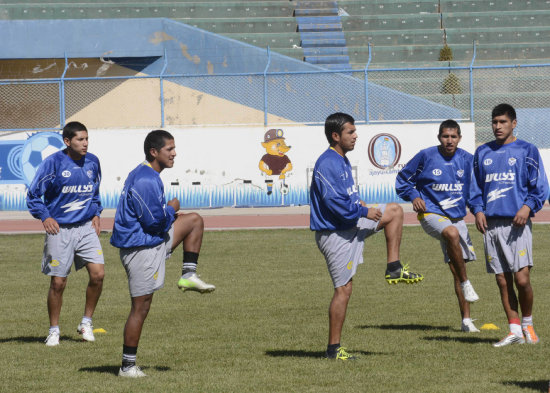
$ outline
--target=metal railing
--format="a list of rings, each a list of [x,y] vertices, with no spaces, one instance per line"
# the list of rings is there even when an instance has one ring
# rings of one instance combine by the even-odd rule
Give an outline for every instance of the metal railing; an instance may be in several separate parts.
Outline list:
[[[345,71],[318,70],[294,72],[270,72],[271,53],[268,47],[264,72],[221,74],[166,74],[168,59],[165,53],[162,71],[157,75],[134,73],[136,75],[67,77],[72,62],[65,56],[65,67],[60,77],[36,79],[0,79],[0,134],[10,132],[59,129],[67,120],[78,119],[91,128],[119,128],[214,125],[225,125],[322,124],[327,115],[337,110],[352,114],[358,124],[421,122],[439,122],[447,118],[476,122],[476,142],[482,143],[492,138],[490,131],[490,109],[503,101],[547,119],[550,106],[550,64],[529,64],[475,65],[475,53],[469,65],[453,65],[417,68],[372,68],[371,56],[364,69]],[[550,137],[542,137],[538,143],[543,145]],[[548,133],[546,126],[540,128],[539,132]],[[523,120],[518,112],[519,130]]]

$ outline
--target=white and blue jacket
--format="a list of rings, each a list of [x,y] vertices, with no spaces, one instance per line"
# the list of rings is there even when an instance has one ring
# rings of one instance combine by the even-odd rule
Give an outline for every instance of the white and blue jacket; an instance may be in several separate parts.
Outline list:
[[[536,146],[522,140],[517,140],[508,144],[501,145],[493,141],[478,147],[474,155],[474,178],[471,184],[470,197],[470,208],[473,214],[483,212],[488,217],[513,218],[522,206],[526,205],[530,207],[532,216],[541,209],[548,195],[548,183],[539,152]]]
[[[466,206],[468,199],[472,170],[473,156],[465,150],[458,148],[452,157],[447,157],[441,154],[438,145],[422,150],[413,157],[398,174],[396,178],[396,191],[398,196],[406,201],[412,201],[418,197],[424,200],[427,213],[435,213],[450,218],[463,218],[466,214]]]
[[[342,156],[332,148],[328,148],[318,159],[314,168],[310,191],[311,204],[310,209],[310,229],[315,231],[326,230],[344,230],[355,226],[360,217],[366,217],[368,212],[367,208],[361,205],[358,190],[353,178],[351,165],[347,157]]]
[[[129,175],[125,182],[116,211],[113,231],[110,242],[113,246],[120,248],[147,247],[153,247],[164,241],[164,236],[169,230],[175,219],[175,211],[173,207],[167,205],[164,192],[164,186],[158,172],[153,169],[146,161],[136,167]]]
[[[28,190],[26,199],[29,210],[32,216],[43,221],[50,217],[56,220],[61,225],[81,223],[90,220],[95,216],[99,216],[103,210],[99,196],[99,188],[101,180],[101,170],[99,160],[95,155],[88,153],[80,160],[75,161],[66,154],[66,149],[50,155],[41,163],[33,180]]]

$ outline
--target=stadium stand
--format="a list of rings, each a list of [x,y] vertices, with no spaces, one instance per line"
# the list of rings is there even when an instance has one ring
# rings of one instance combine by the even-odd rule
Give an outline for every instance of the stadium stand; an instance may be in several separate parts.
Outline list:
[[[6,0],[0,4],[0,20],[150,18],[167,18],[264,49],[268,46],[275,52],[325,68],[341,70],[364,70],[369,60],[369,47],[370,43],[370,70],[389,68],[411,68],[454,65],[469,66],[474,55],[473,42],[477,43],[475,65],[549,63],[550,59],[550,0],[468,0],[380,0],[368,2],[361,0],[322,1],[255,0],[247,1],[210,0],[206,1],[82,0],[74,4],[63,0],[50,0],[46,2]],[[415,84],[418,78],[408,75],[386,75],[383,79],[371,74],[369,80],[385,87],[461,109],[464,119],[468,117],[467,75],[462,76],[457,72],[460,87],[457,94],[441,94],[441,77],[424,76],[421,92]],[[503,90],[493,89],[490,104],[504,99],[519,107],[518,103],[528,100],[531,107],[549,106],[543,96],[545,84],[540,82],[544,75],[534,72],[528,76],[513,77],[513,86]],[[476,105],[482,105],[476,112],[477,121],[486,115],[483,106],[485,80],[489,89],[503,79],[501,73],[482,75],[482,80],[476,82]],[[452,50],[452,61],[439,62],[440,51],[446,43]],[[225,61],[212,48],[213,66],[216,70]],[[129,67],[138,72],[146,63]],[[109,72],[125,72],[114,67]],[[355,72],[352,76],[361,77],[361,72]],[[144,56],[159,56],[154,52]],[[474,76],[481,75],[482,71],[477,71]]]
[[[272,49],[293,58],[336,69],[362,69],[368,60],[368,43],[372,45],[372,68],[389,63],[402,63],[411,66],[421,66],[438,61],[439,49],[446,44],[452,48],[454,61],[465,62],[471,61],[473,41],[479,44],[476,60],[497,64],[503,61],[549,59],[550,29],[550,0],[488,0],[466,1],[444,0],[380,0],[369,2],[356,0],[326,1],[311,0],[306,1],[270,0],[237,1],[217,0],[200,1],[82,0],[74,4],[63,0],[51,0],[47,2],[9,0],[0,5],[0,19],[8,20],[21,19],[143,18],[160,17],[170,18],[206,30],[264,48],[269,45]]]

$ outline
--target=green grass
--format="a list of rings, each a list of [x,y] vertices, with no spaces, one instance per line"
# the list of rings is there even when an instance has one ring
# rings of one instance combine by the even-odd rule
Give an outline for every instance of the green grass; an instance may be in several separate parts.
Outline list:
[[[443,263],[438,243],[425,235],[419,227],[405,227],[401,259],[411,264],[411,270],[424,273],[426,279],[418,285],[389,285],[384,282],[385,258],[384,236],[380,234],[366,240],[365,263],[359,267],[343,333],[343,344],[360,358],[357,362],[338,363],[323,359],[327,336],[327,308],[332,295],[332,288],[324,260],[315,245],[312,233],[306,230],[272,230],[209,232],[205,235],[199,266],[202,277],[218,286],[214,294],[180,293],[175,285],[181,269],[181,249],[168,261],[165,288],[155,294],[151,311],[144,327],[138,352],[138,363],[149,376],[138,381],[116,378],[121,359],[122,331],[130,305],[126,277],[115,249],[108,244],[108,234],[101,235],[107,264],[104,290],[94,317],[94,325],[107,331],[92,344],[79,341],[76,329],[82,315],[87,274],[83,271],[69,275],[60,322],[62,342],[58,347],[48,348],[43,343],[48,327],[46,297],[49,281],[40,271],[43,235],[0,236],[0,263],[3,271],[0,340],[0,392],[334,392],[341,391],[366,392],[546,392],[549,376],[550,306],[547,301],[550,272],[547,261],[550,250],[550,225],[535,225],[534,230],[535,267],[531,273],[535,294],[534,321],[542,344],[494,348],[490,345],[507,334],[507,324],[493,277],[485,272],[481,236],[470,227],[479,260],[468,267],[469,276],[482,300],[472,306],[472,315],[478,327],[485,323],[495,323],[501,330],[469,334],[460,333],[460,317],[449,270]]]

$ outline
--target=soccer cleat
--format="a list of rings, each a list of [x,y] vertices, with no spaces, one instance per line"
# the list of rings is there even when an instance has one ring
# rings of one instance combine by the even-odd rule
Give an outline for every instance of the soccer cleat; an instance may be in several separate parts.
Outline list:
[[[539,343],[539,339],[534,330],[533,326],[531,325],[530,325],[523,329],[523,333],[525,337],[525,342],[529,344],[535,344]]]
[[[54,331],[50,333],[49,334],[45,341],[45,345],[48,346],[55,346],[59,345],[60,334],[56,331]]]
[[[475,333],[477,333],[481,331],[474,325],[473,320],[472,320],[465,322],[463,321],[461,325],[461,328],[462,332]]]
[[[399,269],[392,272],[386,270],[385,278],[388,284],[396,284],[400,282],[407,283],[407,284],[420,282],[424,278],[422,274],[415,273],[408,271],[409,265],[405,264]]]
[[[179,279],[178,284],[178,288],[184,292],[188,290],[197,291],[201,293],[207,293],[215,291],[215,286],[207,283],[200,279],[200,278],[195,272],[188,277],[184,278],[183,276]]]
[[[77,328],[77,332],[82,335],[82,339],[85,341],[92,342],[96,341],[93,333],[93,328],[92,324],[88,323],[80,323]]]
[[[525,339],[510,332],[507,336],[500,341],[494,344],[493,343],[493,347],[501,347],[513,344],[523,344],[525,343]]]
[[[122,377],[135,378],[146,377],[147,375],[137,366],[135,365],[124,371],[121,367],[119,370],[118,376]]]
[[[330,354],[326,353],[326,358],[330,359],[347,361],[348,360],[356,360],[357,358],[346,351],[344,347],[339,347],[333,355],[328,355]]]
[[[475,291],[471,283],[467,282],[463,283],[461,283],[462,292],[463,292],[465,300],[470,303],[471,303],[475,302],[479,300],[479,297]]]

